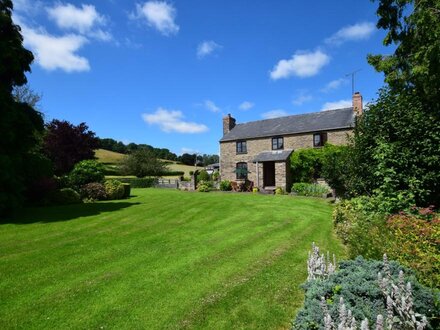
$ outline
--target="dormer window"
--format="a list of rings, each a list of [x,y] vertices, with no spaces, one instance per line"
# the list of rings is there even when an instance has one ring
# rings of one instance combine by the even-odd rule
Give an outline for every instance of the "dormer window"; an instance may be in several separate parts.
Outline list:
[[[327,133],[323,132],[321,133],[317,133],[313,134],[313,146],[316,147],[323,147],[327,141]]]
[[[236,153],[239,154],[246,154],[247,152],[247,148],[246,141],[237,141],[236,144]]]
[[[284,147],[283,137],[276,137],[272,138],[272,150],[282,150]]]

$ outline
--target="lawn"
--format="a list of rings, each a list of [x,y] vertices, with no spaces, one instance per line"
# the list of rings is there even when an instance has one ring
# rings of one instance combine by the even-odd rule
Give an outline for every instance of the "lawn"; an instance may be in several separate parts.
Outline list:
[[[305,279],[307,253],[313,240],[321,247],[342,255],[342,247],[332,234],[331,207],[325,200],[298,197],[224,193],[197,193],[160,189],[133,189],[131,198],[127,200],[57,207],[25,209],[13,219],[3,221],[0,227],[0,329],[18,328],[121,329],[235,329],[240,328],[287,329],[304,297],[299,286]]]

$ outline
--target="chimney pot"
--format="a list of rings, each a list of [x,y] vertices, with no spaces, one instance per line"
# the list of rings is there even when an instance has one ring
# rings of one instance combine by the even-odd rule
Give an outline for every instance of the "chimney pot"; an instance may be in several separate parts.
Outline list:
[[[231,116],[231,114],[226,115],[228,116],[223,117],[223,135],[227,134],[230,131],[234,128],[236,124],[236,120]]]
[[[361,94],[359,93],[361,92],[355,92],[352,98],[353,110],[356,115],[361,115],[363,111],[363,99]]]

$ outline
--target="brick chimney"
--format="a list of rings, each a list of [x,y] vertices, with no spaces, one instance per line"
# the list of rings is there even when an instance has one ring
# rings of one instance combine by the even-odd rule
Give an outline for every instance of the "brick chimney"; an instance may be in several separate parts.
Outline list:
[[[355,92],[353,95],[352,99],[353,109],[356,115],[361,115],[363,111],[363,101],[362,96],[359,92]]]
[[[223,117],[223,135],[227,134],[230,131],[234,128],[236,124],[236,120],[229,114],[227,116]]]

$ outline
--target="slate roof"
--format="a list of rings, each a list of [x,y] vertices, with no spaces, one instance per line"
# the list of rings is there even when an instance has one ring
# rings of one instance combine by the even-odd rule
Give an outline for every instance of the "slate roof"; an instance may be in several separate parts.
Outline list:
[[[270,119],[249,122],[241,124],[237,124],[233,129],[222,137],[220,142],[244,139],[284,135],[330,130],[350,128],[354,126],[354,112],[352,107],[342,109],[323,111],[305,114],[295,115]]]
[[[256,162],[279,161],[284,161],[288,159],[293,151],[293,149],[285,149],[287,150],[270,151],[266,151],[262,152],[256,156],[253,160],[254,164]]]

